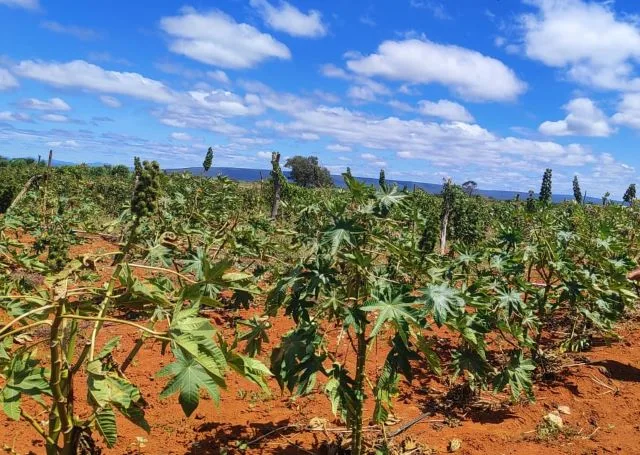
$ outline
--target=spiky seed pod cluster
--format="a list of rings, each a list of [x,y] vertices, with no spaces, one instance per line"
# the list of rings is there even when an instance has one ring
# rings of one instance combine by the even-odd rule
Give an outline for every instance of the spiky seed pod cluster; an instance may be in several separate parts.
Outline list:
[[[132,202],[132,212],[137,218],[141,218],[151,216],[157,209],[157,202],[160,191],[160,168],[157,162],[144,161],[141,165],[139,159],[135,159],[135,169],[137,180]]]

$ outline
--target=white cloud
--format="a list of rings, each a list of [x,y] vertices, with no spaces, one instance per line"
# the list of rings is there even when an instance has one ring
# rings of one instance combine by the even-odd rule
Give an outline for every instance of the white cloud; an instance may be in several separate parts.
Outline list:
[[[101,95],[99,98],[102,103],[107,106],[113,108],[118,108],[122,106],[122,103],[116,98],[112,96],[105,95]]]
[[[415,8],[425,9],[429,11],[438,19],[444,20],[453,19],[447,12],[443,4],[433,0],[410,0],[410,5]]]
[[[371,102],[376,101],[378,95],[388,95],[392,92],[384,85],[365,78],[362,78],[356,82],[359,84],[350,86],[347,92],[347,96],[352,99],[360,101]]]
[[[75,148],[79,147],[80,144],[75,140],[67,140],[63,141],[51,141],[46,143],[47,146],[52,147],[61,147],[65,148],[68,147]]]
[[[0,5],[5,5],[11,7],[21,8],[31,10],[38,10],[40,7],[39,0],[0,0]]]
[[[44,21],[41,23],[41,27],[47,30],[57,33],[69,35],[81,40],[94,40],[100,38],[101,35],[97,32],[89,28],[71,25],[64,25],[59,23],[55,21]]]
[[[281,1],[277,7],[272,5],[266,0],[250,0],[251,6],[257,10],[267,25],[272,29],[284,32],[294,37],[317,38],[327,35],[327,28],[322,21],[322,16],[320,12],[316,10],[311,10],[306,14],[302,12],[296,7],[285,1]]]
[[[409,104],[408,103],[396,100],[390,100],[388,104],[390,107],[398,111],[409,112],[415,112],[416,110],[414,107]]]
[[[536,14],[526,14],[521,19],[524,34],[523,38],[526,55],[551,67],[566,69],[570,78],[578,82],[599,88],[621,90],[635,88],[640,88],[640,79],[633,76],[634,65],[640,57],[640,31],[634,17],[618,17],[611,6],[612,2],[584,2],[580,0],[529,0],[526,2],[537,8]]]
[[[640,93],[630,93],[624,94],[618,105],[618,112],[612,116],[612,120],[615,124],[627,126],[636,129],[640,129]]]
[[[256,153],[256,155],[258,158],[271,160],[272,154],[272,152],[262,151],[260,151]]]
[[[15,113],[8,111],[0,111],[0,122],[16,122],[20,121],[24,122],[31,121],[30,115],[19,113]]]
[[[69,122],[70,120],[67,116],[60,114],[45,114],[40,117],[41,120],[49,122],[64,123]]]
[[[343,145],[341,144],[331,144],[326,147],[327,150],[334,152],[348,152],[352,151],[352,147]]]
[[[378,52],[367,56],[354,57],[347,61],[348,68],[358,74],[371,77],[378,76],[393,80],[422,84],[438,83],[447,86],[460,96],[467,99],[493,101],[513,100],[526,89],[526,84],[518,79],[514,72],[500,61],[475,51],[457,46],[440,44],[424,39],[409,39],[401,41],[385,41],[378,48]]]
[[[404,120],[394,117],[378,117],[342,108],[317,107],[292,113],[293,120],[285,123],[270,121],[261,122],[258,126],[272,129],[285,136],[294,137],[310,133],[346,146],[355,146],[384,151],[395,151],[400,159],[423,159],[440,168],[460,169],[462,162],[467,169],[473,169],[479,175],[495,175],[507,169],[520,172],[531,171],[536,173],[548,166],[583,166],[595,162],[595,158],[589,149],[577,144],[562,145],[554,142],[497,136],[478,125],[459,122],[438,123],[415,120]],[[501,186],[506,182],[499,182]]]
[[[225,117],[229,117],[255,115],[262,113],[264,109],[260,98],[254,95],[247,95],[243,97],[229,91],[215,89],[209,91],[197,90],[189,91],[188,94],[193,104],[198,107],[206,110],[210,112],[215,112],[218,116]]]
[[[436,102],[426,101],[428,100],[419,101],[419,111],[424,115],[441,118],[445,120],[454,121],[459,121],[469,123],[474,122],[474,118],[465,107],[458,103],[447,100],[440,100]]]
[[[369,164],[374,166],[381,167],[383,168],[387,166],[386,162],[375,155],[371,153],[364,153],[360,155],[361,158],[369,162]]]
[[[193,139],[192,136],[186,133],[182,132],[175,132],[171,133],[171,138],[176,140],[183,141],[190,141]]]
[[[588,98],[577,98],[570,101],[564,108],[568,113],[564,120],[554,121],[545,121],[539,126],[539,130],[542,134],[554,136],[568,136],[573,135],[582,136],[605,137],[609,136],[613,131],[609,124],[607,116]]]
[[[341,79],[349,80],[352,76],[348,74],[345,70],[336,66],[332,64],[325,64],[320,67],[320,71],[325,77]]]
[[[241,69],[252,68],[270,58],[275,58],[287,60],[291,58],[291,54],[287,46],[275,39],[270,35],[261,32],[254,27],[244,23],[238,23],[231,17],[219,11],[213,11],[206,13],[200,13],[191,8],[182,8],[180,16],[165,17],[161,19],[160,26],[171,38],[169,47],[172,52],[183,55],[203,63],[228,68]]]
[[[227,84],[231,83],[229,78],[225,72],[221,70],[216,70],[214,71],[210,71],[206,73],[208,77],[214,80],[223,84]]]
[[[17,75],[32,79],[58,87],[71,88],[77,88],[95,92],[127,95],[135,98],[164,103],[172,101],[175,97],[168,88],[161,82],[147,78],[137,73],[129,72],[108,71],[98,66],[82,60],[76,60],[66,63],[25,60],[14,67],[14,71]]]
[[[3,68],[0,68],[0,90],[4,90],[18,87],[19,84],[16,78],[7,70]]]
[[[24,108],[29,109],[48,111],[68,111],[72,109],[65,101],[60,98],[55,97],[48,100],[41,100],[34,98],[26,99],[20,102],[20,106]]]

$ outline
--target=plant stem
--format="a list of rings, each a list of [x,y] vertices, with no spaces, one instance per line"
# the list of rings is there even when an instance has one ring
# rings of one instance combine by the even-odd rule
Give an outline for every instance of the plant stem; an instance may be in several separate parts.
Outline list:
[[[84,316],[71,314],[66,314],[68,315],[61,316],[65,319],[73,319],[93,321],[99,322],[101,323],[106,322],[110,322],[118,324],[127,325],[134,327],[145,332],[154,337],[159,338],[166,338],[167,332],[160,332],[154,331],[143,326],[130,321],[113,318],[103,317]]]
[[[43,321],[38,321],[31,324],[26,325],[14,330],[5,333],[0,335],[0,340],[9,336],[15,335],[17,333],[42,325],[52,325],[52,321],[48,320],[41,320]]]
[[[54,422],[53,429],[50,425],[50,434],[54,441],[58,439],[58,435],[62,432],[63,438],[63,452],[70,450],[73,433],[73,425],[72,418],[69,414],[67,406],[68,398],[63,389],[67,389],[67,387],[63,387],[63,376],[68,377],[68,371],[63,371],[67,366],[64,356],[63,347],[63,330],[65,306],[64,301],[59,301],[57,307],[55,317],[51,326],[50,345],[51,369],[50,386],[53,398],[53,403],[50,414],[50,422]]]
[[[0,329],[0,335],[8,329],[13,325],[21,320],[26,318],[32,315],[48,309],[55,308],[57,305],[45,305],[47,306],[40,307],[27,312],[14,319]]]
[[[352,437],[352,446],[351,451],[352,455],[361,455],[363,447],[363,438],[362,425],[363,415],[364,393],[365,370],[367,347],[367,339],[363,326],[361,332],[357,334],[357,351],[355,381],[354,386],[356,397]]]
[[[56,444],[46,433],[40,424],[36,420],[36,419],[25,411],[21,409],[21,417],[29,423],[42,438],[46,441],[47,445],[56,446]]]
[[[156,271],[173,274],[184,280],[194,284],[198,282],[194,280],[177,271],[170,269],[158,267],[149,266],[140,264],[128,263],[127,266],[134,268],[138,268],[148,270]]]

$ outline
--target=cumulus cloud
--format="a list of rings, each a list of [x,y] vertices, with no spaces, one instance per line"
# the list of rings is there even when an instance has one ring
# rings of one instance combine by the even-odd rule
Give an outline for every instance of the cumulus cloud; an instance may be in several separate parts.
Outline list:
[[[565,119],[557,121],[545,121],[539,126],[539,130],[542,134],[554,136],[579,136],[608,137],[613,131],[606,115],[588,98],[577,98],[570,101],[564,108],[568,113]]]
[[[0,5],[5,5],[9,7],[17,8],[21,8],[29,10],[38,10],[40,7],[39,0],[0,0]]]
[[[20,102],[20,106],[24,108],[29,109],[47,111],[68,111],[72,109],[65,101],[57,97],[55,97],[48,100],[41,100],[34,98],[29,98],[24,100]]]
[[[458,103],[447,100],[440,100],[436,102],[427,101],[426,99],[419,102],[419,111],[424,115],[441,118],[445,120],[454,121],[458,121],[470,123],[474,121],[473,117],[464,106]]]
[[[216,70],[214,71],[210,71],[206,73],[208,77],[214,80],[223,84],[227,84],[231,83],[229,78],[225,72],[221,70]]]
[[[158,102],[170,102],[174,97],[170,90],[161,82],[147,78],[137,73],[129,72],[108,71],[98,66],[82,60],[76,60],[66,63],[25,60],[16,65],[13,69],[17,75],[35,80],[58,87],[69,88],[75,88],[97,92],[125,95],[140,99]]]
[[[595,161],[595,157],[589,149],[578,144],[562,145],[554,142],[540,141],[495,135],[478,125],[461,122],[440,123],[417,120],[405,120],[394,117],[379,117],[343,108],[320,107],[293,112],[291,121],[285,122],[264,121],[260,123],[260,127],[271,129],[285,136],[298,137],[302,134],[314,134],[323,139],[333,140],[342,145],[363,147],[375,151],[395,151],[400,159],[420,159],[430,161],[433,167],[458,169],[463,162],[466,167],[472,168],[480,175],[497,173],[507,170],[536,172],[552,164],[556,166],[584,166]]]
[[[352,147],[343,145],[341,144],[331,144],[326,147],[327,150],[334,152],[348,152],[352,151]]]
[[[254,27],[244,23],[238,23],[231,17],[219,11],[201,13],[192,8],[183,8],[180,15],[161,18],[160,27],[171,37],[169,48],[172,52],[183,55],[203,63],[227,68],[240,69],[252,68],[266,60],[274,58],[287,60],[292,57],[289,48],[268,34],[261,32]]]
[[[60,114],[45,114],[40,117],[41,120],[49,122],[64,123],[69,122],[70,120],[67,116]]]
[[[613,123],[630,127],[636,129],[640,129],[640,93],[626,93],[622,98],[618,105],[618,112],[612,116]]]
[[[116,98],[112,96],[105,95],[101,95],[99,98],[102,103],[108,107],[114,108],[118,108],[122,106],[122,103]]]
[[[482,101],[501,101],[512,100],[525,91],[527,85],[519,79],[513,71],[499,60],[486,56],[476,51],[453,45],[440,44],[424,39],[408,39],[401,41],[385,41],[378,48],[376,53],[366,56],[354,56],[347,61],[348,68],[355,73],[371,77],[378,76],[393,80],[421,84],[437,83],[448,87],[463,98]]]
[[[3,68],[0,68],[0,90],[4,90],[18,87],[19,84],[16,78],[7,70]]]
[[[102,36],[94,30],[89,28],[71,25],[64,25],[59,23],[55,21],[44,21],[39,25],[45,29],[56,33],[69,35],[81,40],[94,40],[99,38]]]
[[[182,132],[174,132],[169,136],[173,139],[181,141],[190,141],[192,140],[192,136],[186,133]]]
[[[522,16],[523,39],[524,51],[529,58],[539,61],[551,67],[566,69],[568,76],[577,82],[604,89],[624,90],[640,87],[640,79],[633,76],[634,66],[640,56],[640,29],[633,17],[619,17],[611,7],[612,2],[585,2],[581,0],[527,0],[529,4],[536,8],[536,12]]]
[[[251,6],[257,10],[262,17],[265,23],[271,28],[275,30],[281,31],[295,37],[314,38],[318,38],[327,35],[327,28],[323,22],[321,13],[316,10],[311,10],[306,14],[302,12],[296,7],[285,1],[280,1],[279,6],[274,6],[266,0],[250,0]]]
[[[27,122],[32,120],[29,115],[21,113],[16,113],[8,111],[0,111],[0,122]]]

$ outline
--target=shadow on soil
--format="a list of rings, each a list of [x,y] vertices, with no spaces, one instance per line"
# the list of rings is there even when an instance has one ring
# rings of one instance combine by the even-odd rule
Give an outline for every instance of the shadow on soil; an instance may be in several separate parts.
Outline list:
[[[629,382],[640,382],[640,369],[630,365],[613,360],[605,360],[601,361],[595,362],[592,365],[600,366],[606,368],[606,375],[612,379]]]
[[[222,423],[205,423],[198,427],[197,431],[201,433],[207,433],[206,437],[192,444],[190,448],[184,455],[217,455],[242,453],[241,444],[264,437],[250,446],[253,449],[259,451],[263,450],[273,454],[286,455],[303,454],[307,453],[320,454],[324,453],[322,447],[325,441],[317,439],[311,445],[307,442],[298,441],[295,428],[286,428],[290,423],[287,419],[282,421],[262,424],[258,423],[253,423],[248,426],[238,425],[230,425]],[[307,450],[309,445],[311,449]]]

